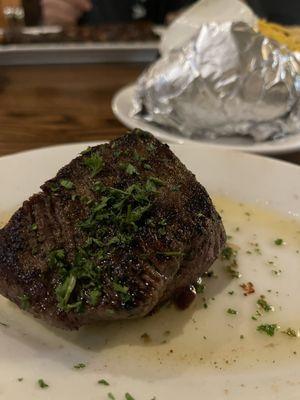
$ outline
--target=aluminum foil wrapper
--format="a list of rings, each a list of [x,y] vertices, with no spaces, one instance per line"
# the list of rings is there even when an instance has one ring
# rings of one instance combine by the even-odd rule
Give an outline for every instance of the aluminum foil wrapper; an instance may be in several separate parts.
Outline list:
[[[256,142],[300,132],[300,64],[294,56],[275,42],[268,39],[256,32],[244,22],[227,22],[225,23],[210,23],[202,25],[197,35],[180,49],[174,50],[154,63],[139,79],[133,104],[133,114],[141,116],[147,120],[178,131],[185,137],[204,137],[212,139],[221,136],[250,135]]]

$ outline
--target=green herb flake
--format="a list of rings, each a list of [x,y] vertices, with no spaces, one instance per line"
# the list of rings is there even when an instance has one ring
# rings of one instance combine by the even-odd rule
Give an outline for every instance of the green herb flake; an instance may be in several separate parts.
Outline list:
[[[75,369],[84,369],[86,366],[87,365],[83,363],[80,363],[76,364],[72,367]]]
[[[74,275],[70,274],[64,281],[64,282],[59,285],[56,289],[56,294],[58,301],[58,305],[60,309],[65,310],[68,308],[68,303],[71,295],[76,285],[76,278]]]
[[[264,296],[261,296],[257,302],[257,305],[261,307],[263,310],[267,312],[274,311],[274,307],[272,306],[266,301]]]
[[[128,393],[125,394],[125,399],[128,400],[136,400]]]
[[[282,273],[282,270],[280,269],[276,270],[272,269],[271,272],[273,275],[278,276]]]
[[[24,379],[25,378],[21,377],[17,379],[19,381],[17,382],[22,382]]]
[[[147,150],[151,152],[155,150],[156,148],[157,147],[153,144],[151,143],[147,145]]]
[[[129,289],[127,286],[124,286],[116,282],[114,282],[113,285],[113,287],[115,291],[123,294],[127,294]]]
[[[88,167],[90,170],[92,174],[92,177],[94,177],[103,169],[104,163],[102,157],[97,153],[92,153],[91,156],[84,159],[84,165]]]
[[[244,339],[244,335],[242,333],[240,336],[241,341],[242,340]]]
[[[144,161],[145,159],[144,157],[139,154],[136,150],[134,150],[133,157],[134,160],[137,161]]]
[[[30,226],[30,228],[32,231],[36,231],[37,229],[37,225],[38,224],[34,223]]]
[[[173,192],[179,192],[181,188],[181,185],[176,185],[172,187],[171,190]]]
[[[55,193],[59,190],[59,186],[55,183],[54,182],[49,184],[50,190],[54,193]]]
[[[21,295],[23,296],[19,296],[20,304],[20,308],[25,311],[29,309],[30,305],[29,298],[29,296],[25,294]]]
[[[38,382],[39,387],[43,389],[48,388],[49,386],[43,379],[39,379]]]
[[[299,330],[297,333],[294,329],[290,328],[285,329],[287,330],[280,332],[287,335],[290,337],[295,337],[295,338],[300,336]]]
[[[9,328],[9,325],[5,323],[0,321],[0,325],[7,328],[8,326]]]
[[[126,165],[122,164],[122,168],[124,169],[127,174],[132,175],[138,175],[138,172],[136,168],[130,163],[129,163]]]
[[[194,284],[195,289],[197,294],[201,294],[204,293],[206,287],[203,283],[199,282],[198,284],[198,282]]]
[[[224,248],[221,254],[222,259],[227,260],[231,260],[234,256],[235,258],[236,252],[232,247],[228,246]]]
[[[119,150],[115,150],[113,153],[114,157],[118,158],[121,154],[121,151]]]
[[[92,306],[96,306],[98,304],[101,293],[100,289],[96,289],[98,288],[91,290],[89,296],[89,301]]]
[[[109,382],[108,382],[104,379],[102,379],[98,381],[98,384],[106,386],[109,386],[110,385]]]
[[[229,296],[230,295],[233,295],[234,293],[233,289],[232,291],[228,291]]]
[[[65,189],[70,190],[74,188],[74,184],[69,180],[65,179],[61,179],[60,181],[60,185],[65,188]]]
[[[251,319],[255,321],[257,321],[262,315],[263,317],[263,313],[261,311],[257,310],[254,315],[252,315]]]
[[[221,259],[230,263],[225,266],[226,271],[230,274],[232,278],[239,278],[243,275],[238,271],[237,254],[237,250],[231,247],[232,246],[228,246],[223,249],[223,250],[221,254]]]
[[[108,393],[107,397],[108,395],[108,399],[112,400],[116,400],[115,396],[111,393]]]
[[[90,152],[92,149],[89,145],[88,147],[79,154],[84,155]]]
[[[239,313],[235,310],[231,308],[228,308],[227,310],[227,314],[236,315]]]
[[[267,335],[272,337],[276,334],[275,333],[279,328],[280,327],[276,324],[262,324],[257,327],[257,331],[267,334]]]
[[[280,246],[284,244],[284,243],[283,239],[279,238],[278,237],[275,241],[274,239],[274,244],[278,246]]]
[[[144,164],[143,165],[144,169],[149,170],[153,169],[152,168],[151,165],[150,165],[146,163]]]
[[[156,192],[158,187],[165,185],[163,184],[165,183],[161,180],[155,177],[151,177],[153,176],[149,177],[146,183],[146,188],[145,186],[146,191],[151,192]]]

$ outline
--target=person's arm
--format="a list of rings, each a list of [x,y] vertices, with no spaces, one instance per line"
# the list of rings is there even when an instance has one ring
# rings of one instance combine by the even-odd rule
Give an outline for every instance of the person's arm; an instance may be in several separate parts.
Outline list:
[[[49,25],[69,25],[76,24],[81,15],[90,10],[92,6],[91,0],[41,0],[41,6],[42,20],[44,24]]]

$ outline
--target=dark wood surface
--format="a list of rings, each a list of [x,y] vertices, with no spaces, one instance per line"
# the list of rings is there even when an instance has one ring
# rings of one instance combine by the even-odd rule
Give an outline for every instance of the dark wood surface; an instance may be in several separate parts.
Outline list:
[[[0,67],[0,155],[8,154],[29,149],[64,143],[85,141],[110,139],[122,135],[126,130],[113,115],[111,108],[111,101],[115,92],[123,86],[135,80],[145,67],[144,65],[128,64],[101,64],[97,65],[53,66]],[[300,164],[300,152],[276,157]]]

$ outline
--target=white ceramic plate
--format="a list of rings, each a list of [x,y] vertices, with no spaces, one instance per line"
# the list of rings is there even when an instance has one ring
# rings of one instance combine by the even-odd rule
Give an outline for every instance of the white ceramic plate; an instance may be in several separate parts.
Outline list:
[[[129,392],[135,400],[229,399],[234,400],[299,399],[300,340],[277,332],[273,338],[256,331],[257,326],[266,323],[279,323],[282,331],[290,327],[296,330],[300,327],[299,305],[300,301],[299,281],[300,277],[300,218],[299,214],[300,168],[289,164],[242,153],[214,149],[194,143],[171,147],[175,152],[205,186],[213,197],[223,218],[231,242],[239,247],[238,261],[242,279],[232,279],[224,269],[224,264],[217,263],[212,269],[218,276],[206,280],[207,287],[188,310],[180,312],[172,308],[165,308],[152,316],[141,320],[102,324],[75,332],[67,332],[52,328],[31,317],[0,296],[0,398],[7,400],[57,399],[90,400],[104,400],[111,391],[117,400],[124,400],[125,393]],[[1,185],[0,208],[2,221],[29,196],[38,190],[41,183],[55,174],[57,170],[85,148],[88,143],[49,148],[0,158],[0,181]],[[250,319],[257,309],[256,302],[263,293],[276,311],[267,313],[256,321]],[[255,285],[255,293],[245,297],[239,284],[251,282]],[[44,390],[36,383],[41,377],[48,385]],[[287,243],[278,247],[273,243],[279,237]],[[87,364],[84,369],[74,370],[73,365],[79,363]],[[111,386],[104,386],[96,382],[105,378]],[[237,315],[227,313],[228,307],[237,310]]]
[[[204,144],[207,146],[231,149],[261,154],[282,154],[296,151],[300,149],[300,133],[295,135],[291,135],[279,140],[256,143],[249,139],[244,137],[220,138],[214,141],[205,139],[201,140],[191,140],[186,138],[172,130],[147,121],[139,117],[132,117],[132,103],[135,87],[134,85],[121,89],[114,97],[112,103],[112,108],[115,115],[123,124],[130,128],[138,127],[138,128],[146,130],[152,133],[157,137],[173,144],[194,143],[199,143]]]

